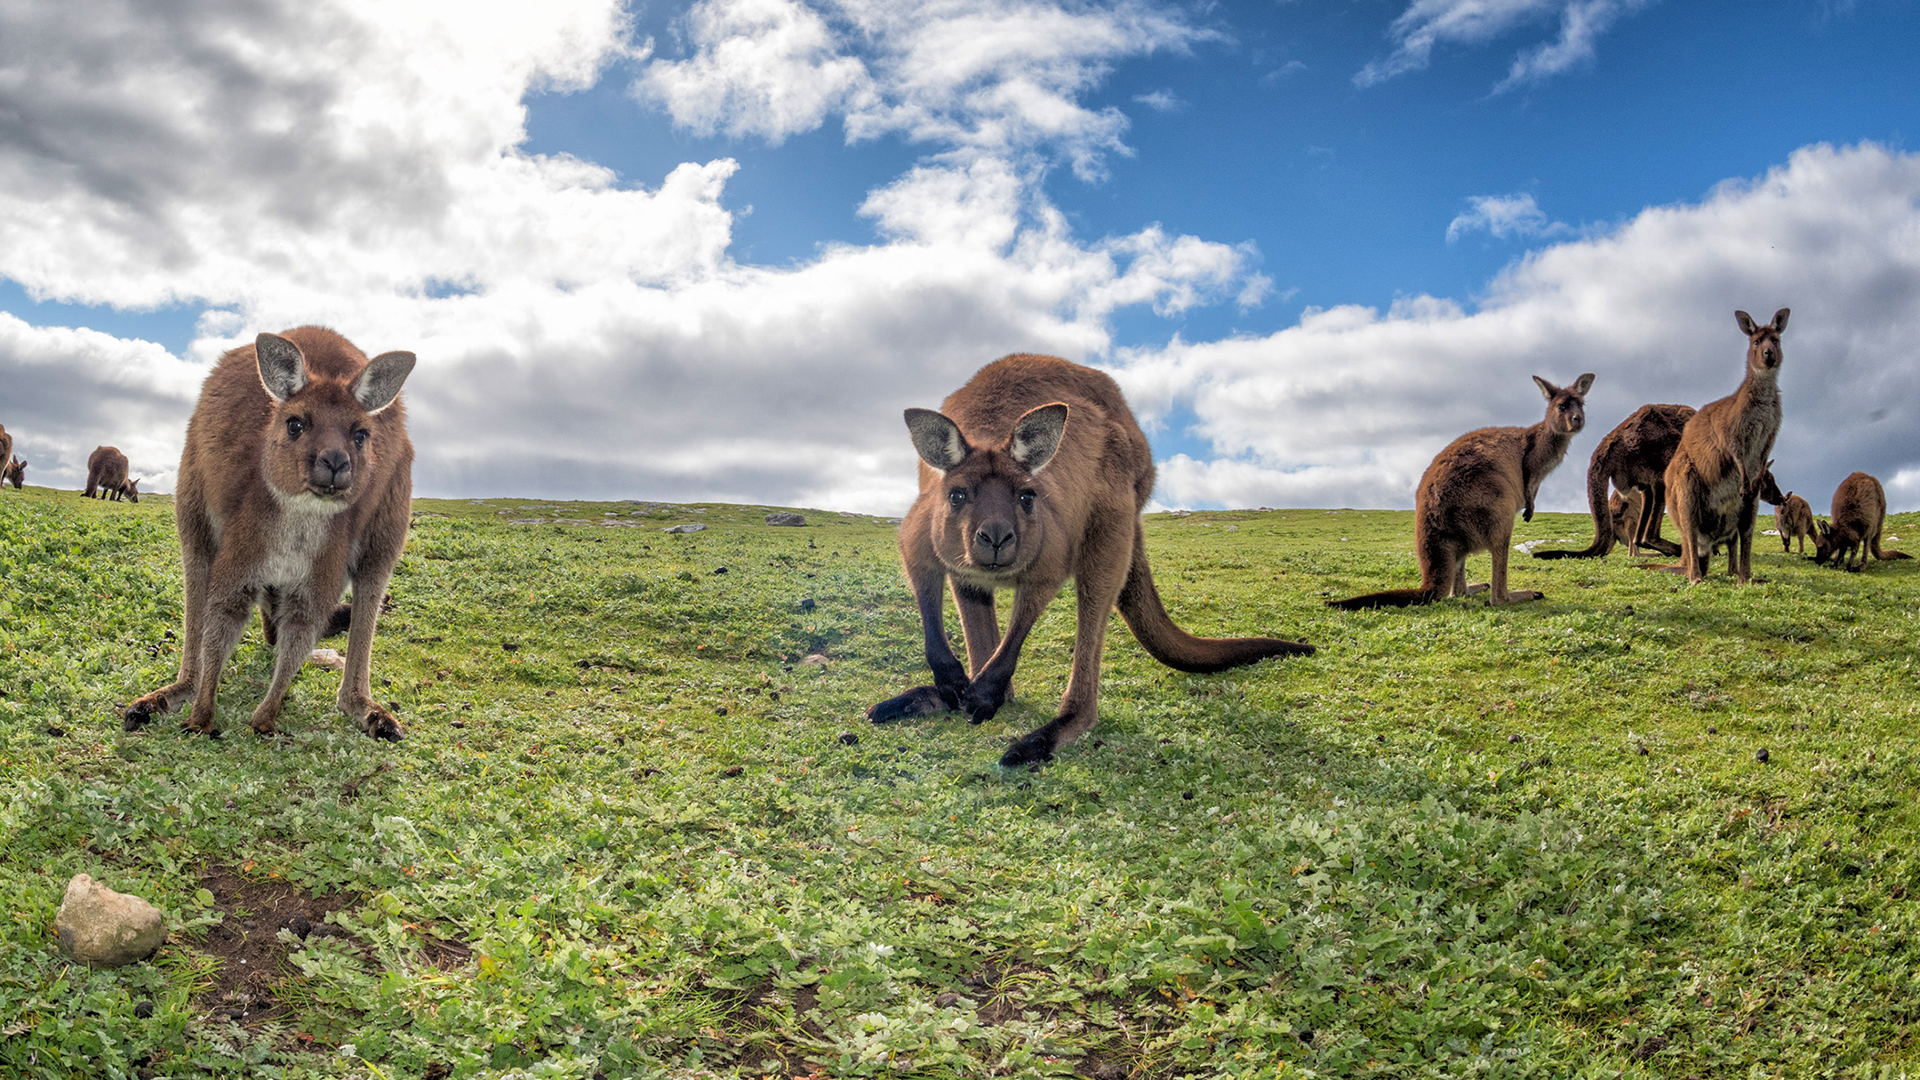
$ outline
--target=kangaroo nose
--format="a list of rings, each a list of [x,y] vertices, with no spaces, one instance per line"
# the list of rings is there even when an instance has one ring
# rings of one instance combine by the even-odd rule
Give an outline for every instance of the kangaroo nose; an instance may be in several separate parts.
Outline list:
[[[976,541],[996,552],[1013,541],[1014,535],[1012,527],[1000,521],[983,525],[976,531]]]
[[[310,477],[315,486],[328,487],[347,487],[351,480],[352,466],[351,460],[344,451],[337,449],[330,449],[322,452],[317,456],[310,473]]]

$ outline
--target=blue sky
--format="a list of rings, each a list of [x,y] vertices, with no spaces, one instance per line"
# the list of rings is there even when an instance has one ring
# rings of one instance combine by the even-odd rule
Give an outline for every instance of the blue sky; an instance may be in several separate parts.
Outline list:
[[[1910,130],[1920,98],[1920,6],[1890,0],[1681,3],[1674,0],[1301,0],[1204,6],[954,0],[920,5],[746,0],[636,6],[572,0],[545,13],[473,11],[477,31],[444,5],[289,5],[245,26],[262,56],[334,34],[341,56],[372,39],[398,57],[429,46],[448,84],[351,70],[256,74],[284,115],[236,108],[193,49],[233,34],[218,5],[184,5],[159,46],[143,9],[111,3],[0,17],[0,61],[27,122],[0,132],[0,241],[0,308],[23,324],[0,338],[0,386],[48,385],[0,404],[0,417],[63,483],[113,417],[57,405],[64,379],[149,395],[156,418],[189,408],[196,376],[219,350],[286,323],[328,320],[370,349],[419,347],[425,363],[412,393],[425,493],[716,497],[896,510],[911,490],[911,455],[893,420],[902,404],[933,404],[974,367],[1011,348],[1051,351],[1114,368],[1150,428],[1167,505],[1406,505],[1425,459],[1467,426],[1537,420],[1529,376],[1597,371],[1593,424],[1546,502],[1577,509],[1579,460],[1616,413],[1663,394],[1700,405],[1738,378],[1732,307],[1794,306],[1825,366],[1806,369],[1810,421],[1848,407],[1835,364],[1901,403],[1920,379],[1892,344],[1914,316]],[[1837,450],[1790,428],[1781,443],[1802,457],[1810,490],[1871,464],[1899,504],[1920,505],[1920,455],[1875,429]],[[1807,258],[1760,266],[1735,232],[1787,206],[1805,252],[1854,243],[1855,286],[1807,276]],[[61,86],[61,63],[130,40],[118,108]],[[88,123],[209,160],[206,173],[129,165]],[[818,420],[784,419],[794,451],[765,441],[768,419],[800,403]],[[162,474],[179,436],[150,431],[142,447]],[[253,151],[231,146],[213,117],[244,127]],[[486,399],[487,380],[515,387],[517,409]],[[260,164],[262,152],[309,163],[291,175]],[[337,106],[309,137],[299,110]],[[633,446],[634,417],[659,430],[658,443]],[[169,107],[152,104],[154,84],[181,88]],[[1652,280],[1694,259],[1685,285]],[[944,83],[925,74],[950,60],[964,68]],[[110,340],[43,333],[85,325]],[[1722,357],[1696,372],[1675,357]]]

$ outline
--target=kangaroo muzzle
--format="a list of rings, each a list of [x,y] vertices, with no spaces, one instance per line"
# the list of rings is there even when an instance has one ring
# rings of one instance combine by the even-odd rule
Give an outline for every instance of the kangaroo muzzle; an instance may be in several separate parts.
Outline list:
[[[310,468],[309,485],[323,494],[335,494],[350,487],[353,479],[353,466],[350,458],[343,450],[329,449],[317,454]]]

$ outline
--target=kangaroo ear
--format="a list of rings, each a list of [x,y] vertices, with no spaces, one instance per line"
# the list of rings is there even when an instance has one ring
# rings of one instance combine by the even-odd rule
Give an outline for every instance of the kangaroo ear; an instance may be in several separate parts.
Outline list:
[[[373,359],[353,383],[351,393],[370,414],[377,414],[392,404],[416,362],[415,353],[405,351],[395,351],[381,354]]]
[[[1742,310],[1736,310],[1735,314],[1737,323],[1741,331],[1750,337],[1757,331],[1757,325],[1748,313]]]
[[[1777,311],[1774,317],[1772,325],[1776,333],[1783,332],[1787,325],[1790,309],[1786,308],[1782,308]]]
[[[1039,474],[1055,455],[1062,439],[1070,408],[1064,403],[1057,402],[1031,409],[1018,420],[1008,446],[1009,455],[1031,474]]]
[[[937,411],[919,408],[908,408],[903,415],[913,443],[920,458],[930,466],[943,473],[959,465],[972,451],[956,423]]]
[[[1581,375],[1569,389],[1577,396],[1584,397],[1589,391],[1596,376],[1592,373],[1586,373]]]
[[[305,360],[298,347],[286,338],[270,333],[260,333],[256,339],[256,356],[261,382],[268,393],[276,402],[284,402],[295,396],[308,382]]]
[[[1543,395],[1547,400],[1551,400],[1560,389],[1538,375],[1532,377],[1534,382],[1538,385]]]

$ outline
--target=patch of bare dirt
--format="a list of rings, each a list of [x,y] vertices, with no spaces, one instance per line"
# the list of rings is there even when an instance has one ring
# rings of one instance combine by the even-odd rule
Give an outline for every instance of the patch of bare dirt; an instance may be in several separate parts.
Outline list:
[[[248,1029],[288,1016],[292,1010],[278,996],[283,985],[298,974],[287,958],[299,946],[281,943],[278,931],[289,928],[297,939],[328,935],[360,948],[365,946],[325,918],[332,912],[359,906],[363,898],[341,893],[317,898],[285,880],[252,881],[229,867],[213,867],[204,874],[199,884],[214,895],[214,908],[226,914],[223,921],[207,928],[206,938],[194,948],[221,961],[210,987],[198,996],[195,1002],[211,1013],[222,1014]]]

